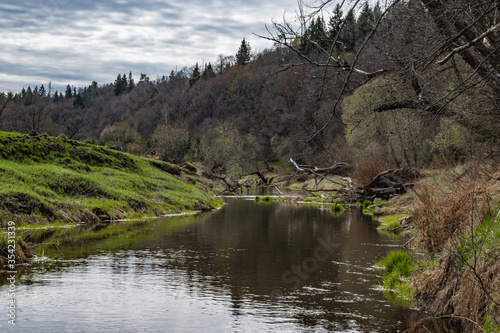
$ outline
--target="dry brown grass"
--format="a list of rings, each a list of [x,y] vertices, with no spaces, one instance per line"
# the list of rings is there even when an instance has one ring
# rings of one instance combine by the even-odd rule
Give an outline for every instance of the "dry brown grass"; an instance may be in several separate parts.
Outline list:
[[[500,262],[498,256],[499,247],[495,247],[487,256],[485,249],[465,264],[460,258],[459,248],[464,236],[472,234],[498,201],[497,195],[500,191],[500,182],[495,175],[498,171],[496,166],[476,163],[472,165],[455,167],[426,183],[431,185],[422,185],[415,191],[416,201],[412,214],[412,223],[418,229],[417,244],[426,249],[438,263],[437,267],[419,271],[412,280],[416,298],[426,310],[439,316],[461,319],[463,332],[482,332],[481,326],[486,315],[493,316],[490,307],[494,302],[489,295],[494,291],[498,293],[500,274]],[[493,315],[494,320],[500,320],[500,315]]]
[[[420,233],[417,239],[418,244],[430,252],[442,250],[445,244],[454,237],[459,237],[463,231],[469,230],[478,224],[491,209],[493,204],[492,197],[494,193],[494,187],[490,184],[491,177],[475,165],[458,174],[451,172],[431,186],[420,184],[415,191],[417,199],[412,214],[412,221]]]
[[[352,173],[352,177],[358,185],[365,185],[371,182],[380,172],[385,171],[391,168],[391,167],[384,156],[380,154],[376,154],[369,157],[356,162],[354,162],[354,169]]]

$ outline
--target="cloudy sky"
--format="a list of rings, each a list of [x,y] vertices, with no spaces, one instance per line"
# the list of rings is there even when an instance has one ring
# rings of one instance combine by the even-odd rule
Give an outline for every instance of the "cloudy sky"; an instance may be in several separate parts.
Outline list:
[[[137,81],[141,73],[146,73],[152,78],[167,74],[173,69],[192,66],[197,62],[213,62],[219,54],[234,55],[237,51],[241,41],[245,37],[255,52],[272,46],[271,42],[255,37],[252,33],[267,35],[265,25],[271,25],[272,20],[281,20],[285,11],[294,16],[297,0],[134,0],[87,0],[2,0],[0,4],[0,92],[18,92],[24,87],[46,85],[51,81],[53,89],[61,90],[68,84],[80,87],[87,86],[94,80],[101,84],[112,83],[118,73],[127,73],[131,70]]]

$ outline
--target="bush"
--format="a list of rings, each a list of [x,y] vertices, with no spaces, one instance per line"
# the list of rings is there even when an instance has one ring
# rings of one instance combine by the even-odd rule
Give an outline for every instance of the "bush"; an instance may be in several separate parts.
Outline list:
[[[141,142],[141,137],[138,132],[126,123],[122,122],[111,126],[108,126],[102,131],[100,136],[101,142],[104,146],[117,149],[121,151],[125,151],[126,146],[132,144],[137,144]]]
[[[190,132],[186,129],[182,127],[174,125],[161,124],[157,126],[151,138],[151,144],[152,148],[158,151],[161,159],[167,161],[171,160],[176,161],[180,161],[184,159],[190,148]]]

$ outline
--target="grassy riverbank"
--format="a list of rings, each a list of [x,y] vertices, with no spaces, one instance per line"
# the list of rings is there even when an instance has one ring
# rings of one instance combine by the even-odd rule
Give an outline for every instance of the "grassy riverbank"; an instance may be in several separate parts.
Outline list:
[[[161,215],[175,212],[210,209],[214,207],[215,202],[206,195],[196,177],[186,174],[178,166],[159,161],[142,158],[94,145],[59,137],[52,137],[45,135],[28,135],[0,132],[0,222],[3,228],[10,219],[18,223],[35,223],[63,221],[76,222],[87,222],[123,218],[147,214]]]
[[[445,170],[431,170],[410,195],[412,203],[408,210],[412,217],[404,219],[406,232],[410,234],[407,254],[398,250],[389,254],[380,264],[384,270],[384,289],[394,294],[399,294],[399,298],[412,306],[422,308],[430,314],[429,320],[436,318],[453,319],[460,323],[463,332],[500,332],[500,326],[500,215],[500,175],[497,165],[475,164],[458,166]],[[417,329],[426,325],[426,320],[420,320],[413,329]],[[391,223],[393,219],[389,218],[382,221]]]

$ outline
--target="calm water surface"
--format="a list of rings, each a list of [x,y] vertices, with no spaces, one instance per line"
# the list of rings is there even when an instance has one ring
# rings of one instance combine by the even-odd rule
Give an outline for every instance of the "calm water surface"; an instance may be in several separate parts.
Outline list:
[[[16,296],[17,308],[16,327],[8,326],[6,317],[0,321],[0,332],[264,332],[401,332],[419,317],[418,313],[390,303],[377,287],[382,277],[372,265],[403,241],[378,234],[375,222],[352,209],[335,218],[328,210],[291,204],[264,204],[242,199],[226,199],[229,204],[217,212],[199,216],[176,217],[144,222],[124,223],[95,227],[91,230],[60,230],[51,237],[61,240],[58,248],[51,244],[39,249],[45,256],[55,259],[34,264],[18,276]],[[44,243],[52,243],[50,234],[44,233]],[[0,292],[5,296],[8,287],[2,285]]]

